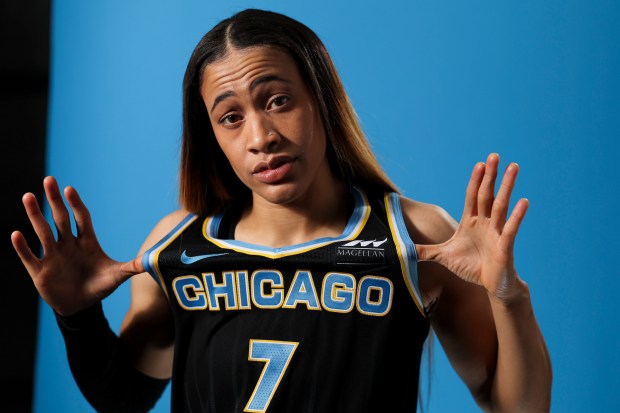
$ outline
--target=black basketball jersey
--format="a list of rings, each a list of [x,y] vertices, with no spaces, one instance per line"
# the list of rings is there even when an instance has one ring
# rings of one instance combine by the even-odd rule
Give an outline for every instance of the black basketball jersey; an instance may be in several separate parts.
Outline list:
[[[190,214],[162,240],[144,255],[144,265],[164,291],[169,301],[175,321],[175,348],[172,385],[172,412],[288,412],[411,412],[416,411],[420,358],[429,327],[418,289],[415,247],[405,228],[398,194],[392,193],[371,197],[353,188],[354,209],[342,235],[280,248],[272,248],[241,242],[222,236],[226,213],[205,217]]]

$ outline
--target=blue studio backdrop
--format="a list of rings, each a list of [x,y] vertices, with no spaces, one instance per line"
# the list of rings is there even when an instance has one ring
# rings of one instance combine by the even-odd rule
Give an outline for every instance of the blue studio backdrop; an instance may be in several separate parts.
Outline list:
[[[614,299],[620,285],[615,255],[619,248],[617,219],[614,212],[619,200],[617,166],[620,132],[620,3],[614,0],[493,2],[480,0],[432,2],[424,1],[363,2],[323,0],[307,1],[95,1],[57,0],[53,2],[51,84],[47,171],[63,186],[75,185],[90,209],[104,251],[119,261],[133,258],[149,231],[161,217],[177,208],[177,172],[181,126],[181,83],[187,61],[196,43],[216,22],[248,6],[283,12],[313,28],[326,43],[380,161],[405,195],[421,201],[440,204],[458,220],[471,167],[491,152],[499,152],[504,167],[511,160],[522,166],[514,198],[528,197],[531,205],[516,242],[517,270],[530,286],[534,308],[549,347],[554,369],[552,412],[611,412],[620,405],[618,341],[619,314]],[[48,305],[42,305],[40,319],[34,412],[92,412],[80,393],[68,368],[63,342]],[[423,370],[423,400],[430,412],[477,412],[475,404],[436,342],[430,375]],[[103,302],[112,328],[118,332],[129,303],[128,282]],[[153,411],[169,412],[169,388]]]

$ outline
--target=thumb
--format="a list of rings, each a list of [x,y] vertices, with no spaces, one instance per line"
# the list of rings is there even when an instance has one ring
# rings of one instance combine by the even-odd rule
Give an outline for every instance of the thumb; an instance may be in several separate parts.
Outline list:
[[[145,272],[144,266],[142,260],[143,256],[139,255],[132,260],[127,262],[123,263],[120,268],[123,278],[125,279],[129,278],[134,275]]]
[[[435,261],[439,253],[439,249],[440,249],[439,245],[431,245],[415,244],[417,259],[419,262],[426,261]]]

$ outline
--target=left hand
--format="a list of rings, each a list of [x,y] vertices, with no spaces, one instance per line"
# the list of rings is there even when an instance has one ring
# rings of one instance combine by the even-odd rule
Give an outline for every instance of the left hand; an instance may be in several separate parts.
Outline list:
[[[483,286],[491,296],[506,302],[518,293],[520,281],[515,268],[513,248],[517,232],[528,208],[528,199],[522,199],[518,201],[507,220],[507,215],[511,194],[514,187],[519,168],[517,164],[512,163],[507,166],[499,189],[495,197],[495,184],[498,171],[499,156],[493,153],[488,156],[486,163],[475,164],[467,189],[463,214],[457,230],[449,240],[441,244],[433,245],[416,245],[419,261],[436,261],[465,281]]]

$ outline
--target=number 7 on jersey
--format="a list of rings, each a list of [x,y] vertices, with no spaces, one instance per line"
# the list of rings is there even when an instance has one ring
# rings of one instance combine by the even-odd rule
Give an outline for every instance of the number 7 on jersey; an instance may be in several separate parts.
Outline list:
[[[266,363],[252,394],[243,412],[255,412],[257,413],[266,412],[270,402],[299,343],[295,342],[260,340],[250,340],[249,351],[249,361],[258,361]]]

